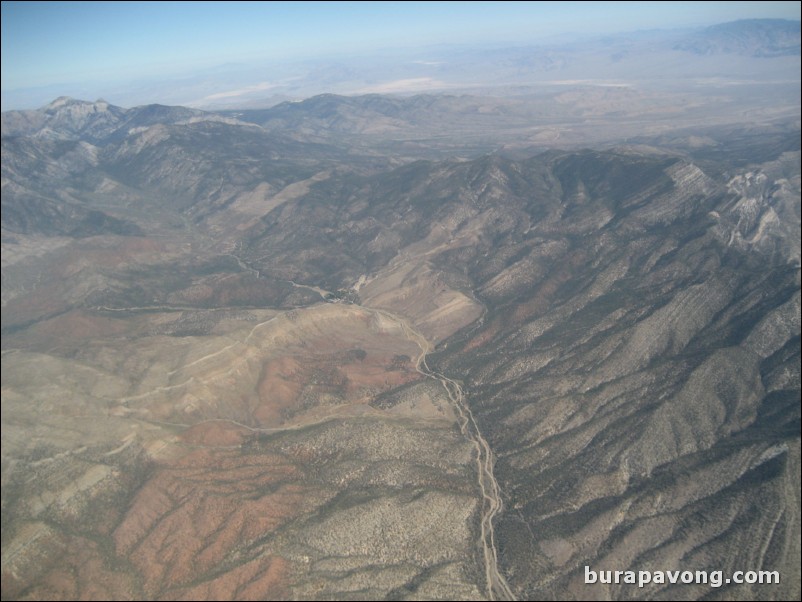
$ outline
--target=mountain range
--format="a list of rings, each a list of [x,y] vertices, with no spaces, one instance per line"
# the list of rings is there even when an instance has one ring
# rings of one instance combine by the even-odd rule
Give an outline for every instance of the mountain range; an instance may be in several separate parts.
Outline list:
[[[530,94],[551,86],[561,87],[581,82],[598,86],[645,86],[665,92],[711,85],[726,88],[732,85],[775,85],[782,81],[793,85],[800,69],[800,20],[752,19],[698,28],[625,32],[603,35],[539,36],[495,44],[472,43],[429,45],[385,50],[372,54],[343,52],[321,58],[230,63],[195,72],[183,72],[161,78],[144,79],[105,86],[103,96],[114,103],[130,106],[159,102],[214,110],[263,109],[287,100],[301,100],[326,93],[351,96],[370,93],[401,95],[426,94],[460,94],[499,96]],[[38,107],[63,94],[81,98],[98,97],[97,87],[91,82],[62,83],[57,86],[2,91],[3,110]]]
[[[319,96],[266,108],[211,111],[154,105],[131,108],[62,97],[39,109],[2,114],[2,597],[10,599],[794,599],[800,598],[800,128],[797,84],[765,91],[677,90],[660,104],[653,90],[574,85],[511,97],[486,94]],[[688,34],[675,52],[798,59],[798,25],[776,38],[743,24]],[[586,569],[598,571],[779,571],[780,584],[589,584]]]

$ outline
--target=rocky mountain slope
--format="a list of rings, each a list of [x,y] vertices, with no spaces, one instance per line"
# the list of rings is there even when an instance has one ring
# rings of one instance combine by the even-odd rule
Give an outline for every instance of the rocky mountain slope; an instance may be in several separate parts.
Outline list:
[[[38,113],[4,115],[3,160],[2,417],[2,561],[4,598],[369,599],[463,599],[798,598],[800,590],[800,158],[798,129],[767,126],[665,132],[614,147],[412,161],[371,140],[355,147],[331,134],[312,142],[257,122],[159,107],[128,109],[60,99]],[[780,585],[587,585],[583,567],[599,570],[777,570]],[[322,104],[342,110],[343,100],[327,97],[281,109],[288,124],[318,121]],[[348,105],[358,113],[368,102],[389,119],[397,100],[365,97]]]

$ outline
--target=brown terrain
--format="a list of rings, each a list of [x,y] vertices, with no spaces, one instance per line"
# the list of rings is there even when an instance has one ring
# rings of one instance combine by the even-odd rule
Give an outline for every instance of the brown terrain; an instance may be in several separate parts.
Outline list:
[[[637,39],[592,42],[546,55],[525,48],[466,54],[456,75],[467,83],[474,67],[496,68],[500,95],[320,96],[261,109],[212,113],[157,104],[127,109],[63,97],[38,110],[2,113],[2,598],[23,600],[412,599],[800,599],[800,173],[798,24],[744,22],[655,42],[656,54],[640,57]],[[780,585],[588,585],[583,567],[599,570],[775,570],[783,573]],[[617,82],[635,65],[644,75],[616,86],[578,76],[573,60],[597,61],[602,51]],[[516,92],[507,84],[538,65],[547,81]],[[671,78],[656,81],[650,56],[663,57]],[[716,80],[722,62],[732,69]]]
[[[421,272],[400,285],[409,292],[379,300],[380,311],[342,303],[320,303],[288,310],[241,309],[175,310],[182,303],[225,302],[222,295],[232,295],[231,278],[199,277],[207,294],[173,293],[165,306],[70,308],[70,294],[77,295],[75,280],[59,280],[53,292],[38,284],[34,296],[21,291],[8,300],[3,314],[21,322],[41,318],[23,332],[4,337],[15,348],[3,352],[4,490],[16,518],[13,536],[3,548],[3,598],[45,599],[282,599],[345,595],[350,591],[369,592],[372,581],[400,586],[416,578],[419,548],[431,548],[436,562],[423,573],[430,592],[461,591],[460,597],[478,597],[471,555],[454,555],[470,548],[477,508],[469,445],[458,434],[454,407],[442,385],[418,372],[417,365],[431,344],[388,308],[408,308],[415,285],[426,288],[423,308],[412,315],[425,329],[430,312],[452,315],[431,332],[441,339],[476,317],[471,301]],[[182,247],[144,239],[112,241],[91,239],[66,244],[51,253],[49,269],[78,275],[83,265],[112,272],[126,262],[159,264]],[[3,256],[14,267],[31,259],[15,245],[16,255]],[[383,400],[382,394],[402,388],[410,392]],[[411,529],[424,505],[426,521]],[[172,335],[194,329],[195,336]]]

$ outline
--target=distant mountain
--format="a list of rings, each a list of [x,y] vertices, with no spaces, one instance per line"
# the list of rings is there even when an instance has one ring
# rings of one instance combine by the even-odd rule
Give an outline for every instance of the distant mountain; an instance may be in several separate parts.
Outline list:
[[[42,108],[35,110],[2,112],[2,137],[21,136],[62,140],[82,140],[94,143],[100,142],[111,136],[123,137],[131,131],[157,124],[165,125],[198,121],[220,121],[226,119],[218,115],[183,107],[172,107],[156,104],[126,109],[112,105],[102,100],[91,102],[64,97],[60,97]]]
[[[726,23],[696,30],[648,30],[597,36],[519,40],[510,44],[442,45],[405,48],[370,55],[346,53],[303,60],[233,65],[213,72],[183,73],[178,87],[173,79],[142,81],[92,93],[82,84],[63,90],[43,89],[3,90],[3,107],[35,107],[50,101],[55,95],[66,93],[83,98],[113,93],[114,102],[128,107],[158,102],[217,110],[251,109],[276,105],[277,100],[304,99],[327,93],[343,95],[384,94],[405,95],[443,93],[515,97],[528,88],[579,81],[643,86],[715,78],[765,82],[781,79],[793,80],[799,70],[799,21],[758,19]],[[262,85],[271,82],[268,91]]]
[[[499,139],[507,134],[520,132],[545,112],[526,102],[466,95],[443,95],[423,94],[406,97],[397,97],[375,94],[352,96],[324,94],[301,101],[281,103],[268,109],[258,110],[225,111],[221,114],[258,125],[269,132],[280,132],[301,140],[349,140],[363,147],[367,140],[376,143],[393,141],[398,143],[418,139],[448,139],[455,136],[465,139],[473,135],[477,141],[494,137]]]
[[[563,86],[580,83],[603,85],[628,85],[641,90],[670,82],[674,90],[685,82],[715,78],[760,82],[782,79],[793,80],[799,69],[799,21],[748,20],[695,30],[656,30],[577,38],[572,41],[534,41],[515,44],[474,47],[467,45],[424,48],[373,57],[341,57],[300,64],[294,67],[293,79],[272,89],[271,93],[306,98],[326,92],[348,95],[375,93],[409,96],[419,94],[463,94],[514,97],[550,86]],[[232,108],[253,106],[263,92],[246,92],[221,99],[209,97],[209,104],[224,103]],[[235,90],[246,89],[246,79]],[[257,77],[267,77],[261,69]]]
[[[743,20],[712,26],[689,35],[675,44],[675,49],[701,55],[730,54],[766,58],[785,56],[798,56],[800,52],[800,21],[794,21],[775,19],[754,19],[752,20]]]
[[[90,141],[96,141],[118,128],[122,120],[125,110],[102,101],[90,102],[72,99],[67,97],[61,97],[38,110],[3,112],[2,117],[2,136],[32,136],[57,139],[75,139],[84,138]]]

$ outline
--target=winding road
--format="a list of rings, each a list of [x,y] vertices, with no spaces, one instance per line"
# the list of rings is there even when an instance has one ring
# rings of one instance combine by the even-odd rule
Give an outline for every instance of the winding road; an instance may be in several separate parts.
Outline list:
[[[421,353],[416,361],[416,370],[424,376],[438,380],[445,389],[458,414],[461,432],[475,446],[478,482],[482,495],[482,514],[480,524],[480,544],[483,551],[487,592],[488,598],[492,600],[512,600],[516,599],[503,575],[498,571],[498,557],[494,533],[493,520],[501,511],[503,506],[500,488],[494,474],[494,458],[491,448],[483,436],[470,409],[465,402],[464,392],[457,382],[429,368],[425,358],[432,349],[431,343],[419,332],[412,327],[404,318],[384,310],[360,306],[366,310],[383,316],[399,324],[407,337],[420,347]]]
[[[500,488],[494,474],[494,456],[488,443],[482,435],[474,416],[465,401],[465,397],[462,387],[455,381],[429,368],[425,358],[433,350],[433,345],[403,317],[386,310],[354,304],[366,311],[385,318],[399,325],[407,338],[417,344],[421,351],[416,361],[416,370],[425,377],[435,379],[442,384],[455,408],[462,433],[473,445],[476,452],[477,478],[482,497],[482,505],[480,525],[480,545],[483,553],[487,596],[491,600],[516,600],[505,578],[498,570],[498,555],[495,539],[493,520],[501,512],[503,505]],[[241,269],[249,271],[259,278],[261,273],[236,255],[230,254],[238,263]],[[301,284],[288,280],[293,286],[312,290],[325,298],[327,291],[318,287]],[[152,310],[154,308],[127,308],[123,310],[102,307],[96,309],[110,311]],[[277,429],[252,429],[257,430],[274,431],[287,430],[284,428]],[[252,330],[250,336],[260,324]]]

